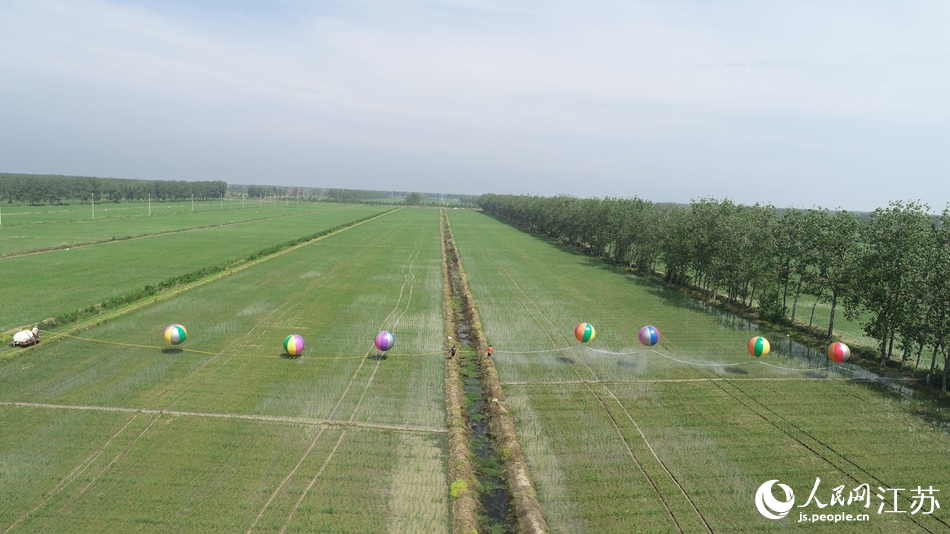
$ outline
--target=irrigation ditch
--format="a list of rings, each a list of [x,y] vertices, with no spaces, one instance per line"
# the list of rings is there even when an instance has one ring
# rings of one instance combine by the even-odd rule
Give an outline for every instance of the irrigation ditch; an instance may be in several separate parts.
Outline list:
[[[517,432],[495,366],[488,354],[474,299],[469,289],[445,209],[441,211],[441,227],[443,262],[443,288],[447,355],[454,344],[458,350],[455,356],[446,358],[446,400],[449,435],[449,463],[454,533],[486,532],[496,534],[521,532],[533,534],[547,532],[547,526],[517,436]]]

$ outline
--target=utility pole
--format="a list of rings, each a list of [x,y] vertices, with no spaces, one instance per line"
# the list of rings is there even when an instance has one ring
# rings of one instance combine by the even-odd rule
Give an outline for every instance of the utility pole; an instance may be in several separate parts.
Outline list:
[[[150,193],[148,196],[148,210],[149,216],[151,215],[150,198]]]
[[[94,221],[95,216],[94,207],[94,193],[91,194],[92,204],[92,218]]]
[[[246,196],[246,192],[245,194],[242,194],[242,209],[244,209],[245,205]]]
[[[191,211],[194,212],[194,195],[192,195],[191,200]]]

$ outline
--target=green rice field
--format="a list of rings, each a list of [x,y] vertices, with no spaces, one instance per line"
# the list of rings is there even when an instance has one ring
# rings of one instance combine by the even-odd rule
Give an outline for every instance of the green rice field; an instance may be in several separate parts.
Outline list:
[[[80,242],[94,242],[108,235],[141,236],[146,233],[157,235],[101,242],[90,245],[33,254],[0,257],[0,303],[0,332],[97,303],[107,299],[163,280],[248,254],[286,240],[297,238],[381,212],[380,207],[364,206],[319,205],[269,208],[257,214],[254,209],[194,212],[180,211],[173,215],[80,222],[41,218],[39,213],[30,214],[39,222],[21,227],[4,224],[0,233],[0,244],[19,234],[43,234],[47,246],[59,246],[63,239],[70,238]],[[50,239],[57,234],[60,240]]]
[[[0,346],[0,534],[36,532],[282,532],[437,533],[452,529],[445,398],[445,350],[439,210],[403,207],[257,263],[67,335],[63,327],[44,332],[42,344],[26,349]],[[826,357],[764,328],[472,210],[447,210],[452,231],[505,392],[551,533],[700,532],[950,532],[950,415],[948,409],[897,380],[883,380],[857,366],[830,364]],[[4,209],[0,257],[0,331],[285,241],[385,212],[389,206],[293,205],[222,209],[209,202],[192,214],[189,203],[172,204],[167,215],[141,217],[141,206],[117,204],[115,217],[84,223],[77,207],[23,208],[19,219]],[[784,519],[768,519],[756,510],[756,491],[770,479],[794,489],[795,504]],[[31,255],[2,239],[19,230],[50,247],[83,241],[91,245]],[[912,512],[917,487],[933,487],[939,508]],[[161,331],[172,322],[188,328],[187,341],[175,348],[164,343]],[[773,351],[758,361],[745,350],[750,336],[768,337]],[[652,349],[639,344],[637,331],[648,323],[661,331],[661,342]],[[308,343],[300,357],[284,354],[283,339],[296,332]],[[393,331],[397,344],[383,356],[372,339],[381,330]],[[583,345],[572,334],[579,322],[593,323],[597,337]],[[822,514],[867,514],[866,520],[810,521]],[[865,483],[867,504],[847,501]],[[898,513],[893,511],[892,488],[898,490]],[[102,239],[158,233],[141,239]]]
[[[320,240],[87,331],[19,353],[2,352],[0,366],[0,532],[207,531],[234,532],[445,532],[449,526],[443,387],[441,261],[437,210],[401,210]],[[162,344],[161,330],[172,321],[185,324],[189,334],[180,351]],[[300,358],[282,357],[282,340],[291,333],[302,334],[309,344]],[[371,341],[381,328],[393,331],[398,342],[390,355],[379,357]]]
[[[945,491],[950,477],[950,444],[947,412],[897,384],[883,384],[861,369],[828,363],[827,358],[749,322],[730,316],[595,259],[477,213],[452,211],[449,216],[488,342],[494,345],[496,365],[518,425],[520,439],[552,532],[714,532],[812,530],[835,532],[944,532],[950,527],[946,511],[910,514],[911,489],[932,487]],[[754,499],[758,486],[774,479],[793,488],[796,506],[784,520],[769,520],[757,512]],[[799,514],[843,513],[870,515],[867,522],[798,523]],[[828,504],[839,485],[846,503],[851,491],[864,483],[872,490],[870,506]],[[908,513],[879,513],[878,488],[903,488],[898,507]],[[745,343],[756,334],[772,339],[772,352],[759,362],[747,353]],[[649,323],[661,331],[661,342],[651,350],[638,342],[638,330]],[[593,323],[598,335],[584,346],[572,334],[579,322]],[[818,477],[821,481],[815,495],[824,507],[806,503]]]

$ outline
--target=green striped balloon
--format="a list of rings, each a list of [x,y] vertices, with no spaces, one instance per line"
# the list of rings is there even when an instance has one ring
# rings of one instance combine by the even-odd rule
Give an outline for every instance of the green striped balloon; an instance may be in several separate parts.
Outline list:
[[[594,327],[588,323],[579,323],[575,328],[574,333],[577,340],[583,343],[586,343],[594,339],[596,334]]]
[[[758,358],[766,356],[770,350],[770,345],[767,339],[760,336],[751,338],[748,343],[747,347],[750,354]]]

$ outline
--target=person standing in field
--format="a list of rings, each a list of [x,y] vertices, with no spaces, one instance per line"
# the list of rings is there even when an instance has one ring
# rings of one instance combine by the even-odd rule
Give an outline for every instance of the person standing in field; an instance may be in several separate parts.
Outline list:
[[[490,344],[487,350],[488,357],[491,358],[493,354],[493,348]]]
[[[456,352],[456,345],[453,345],[450,350],[450,355],[449,357],[450,359],[455,356]]]

